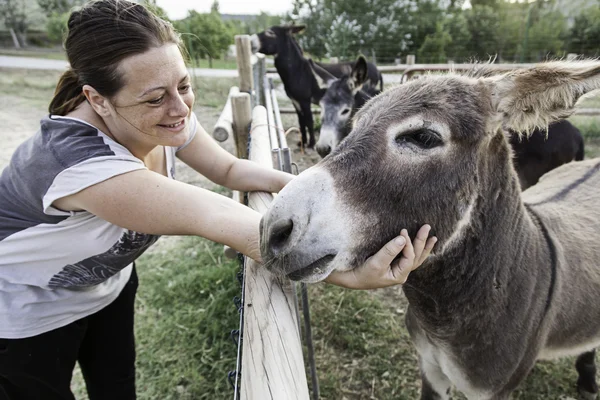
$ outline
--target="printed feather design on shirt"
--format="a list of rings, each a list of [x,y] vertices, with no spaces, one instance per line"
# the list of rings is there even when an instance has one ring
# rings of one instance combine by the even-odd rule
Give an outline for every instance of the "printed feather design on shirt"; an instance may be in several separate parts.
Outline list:
[[[50,280],[48,284],[51,288],[81,288],[93,286],[103,282],[120,271],[136,259],[150,247],[161,236],[144,234],[133,231],[126,231],[117,242],[105,253],[93,256],[74,264],[69,264],[63,267],[62,271],[54,275]]]

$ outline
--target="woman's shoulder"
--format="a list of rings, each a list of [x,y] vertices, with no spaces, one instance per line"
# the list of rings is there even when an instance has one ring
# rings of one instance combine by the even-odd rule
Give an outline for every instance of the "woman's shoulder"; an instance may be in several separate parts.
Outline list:
[[[134,158],[128,150],[111,139],[98,128],[83,120],[76,118],[50,115],[42,120],[37,144],[38,150],[52,155],[63,167],[67,168],[93,158],[128,157]]]

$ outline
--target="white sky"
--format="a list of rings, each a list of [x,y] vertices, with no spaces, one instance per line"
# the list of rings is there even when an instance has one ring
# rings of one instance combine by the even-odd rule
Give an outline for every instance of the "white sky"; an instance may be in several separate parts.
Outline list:
[[[272,14],[281,14],[292,9],[292,0],[219,0],[220,12],[223,14],[258,14],[262,11]],[[187,14],[188,10],[193,9],[200,13],[209,12],[212,4],[214,0],[157,0],[157,5],[164,9],[167,13],[169,18],[175,20],[184,18]]]

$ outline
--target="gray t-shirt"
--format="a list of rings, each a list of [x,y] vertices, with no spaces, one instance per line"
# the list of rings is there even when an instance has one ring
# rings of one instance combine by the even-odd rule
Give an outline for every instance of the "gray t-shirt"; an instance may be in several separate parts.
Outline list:
[[[81,120],[67,117],[50,116],[41,120],[41,128],[36,134],[17,148],[9,164],[0,174],[0,338],[22,338],[34,336],[63,326],[98,311],[109,304],[118,296],[131,274],[132,262],[157,240],[158,236],[139,233],[116,226],[88,212],[65,212],[51,206],[55,200],[78,192],[92,185],[121,174],[145,168],[144,164],[126,149],[95,127]],[[169,178],[174,178],[175,153],[189,143],[195,134],[197,121],[193,113],[190,118],[190,140],[179,148],[164,148]]]

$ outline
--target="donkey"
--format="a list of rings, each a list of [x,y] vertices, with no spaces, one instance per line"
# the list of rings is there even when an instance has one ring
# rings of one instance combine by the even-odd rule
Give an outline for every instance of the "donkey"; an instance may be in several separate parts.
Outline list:
[[[251,36],[252,51],[274,56],[275,66],[284,86],[287,95],[292,101],[298,117],[302,139],[300,144],[312,148],[315,144],[314,124],[311,109],[311,104],[318,104],[325,90],[320,87],[313,73],[308,60],[304,57],[301,48],[292,35],[305,29],[304,25],[274,26],[262,32]],[[315,63],[336,77],[350,73],[354,63],[348,62],[336,64]],[[368,81],[364,84],[374,86],[378,83],[383,88],[382,76],[374,64],[368,62]],[[307,143],[307,129],[309,138]]]
[[[321,157],[325,157],[333,149],[348,135],[351,129],[351,122],[357,110],[363,106],[367,101],[381,92],[376,87],[365,85],[368,80],[368,65],[366,59],[361,55],[356,60],[350,73],[337,78],[324,69],[315,64],[312,60],[309,60],[311,67],[318,78],[327,86],[326,90],[319,103],[321,111],[321,125],[319,138],[315,148]]]
[[[511,150],[505,128],[525,133],[571,114],[578,97],[600,87],[600,61],[554,61],[498,75],[481,76],[449,74],[427,76],[387,90],[367,103],[357,114],[351,134],[327,157],[294,179],[280,192],[261,221],[261,251],[267,269],[295,280],[318,282],[335,270],[350,270],[357,267],[406,227],[412,236],[423,223],[430,223],[438,240],[433,254],[409,276],[403,287],[409,306],[404,319],[419,356],[422,383],[421,400],[449,399],[452,385],[471,399],[507,399],[539,359],[577,354],[578,390],[589,399],[596,397],[594,350],[600,340],[600,158],[568,163],[545,174],[537,184],[522,192],[511,158]]]
[[[511,132],[510,142],[515,154],[513,161],[523,190],[537,183],[543,174],[563,164],[573,161],[583,161],[585,151],[583,138],[579,130],[567,120],[560,120],[549,125],[547,132],[540,129],[535,129],[528,138],[524,138],[516,132]]]

